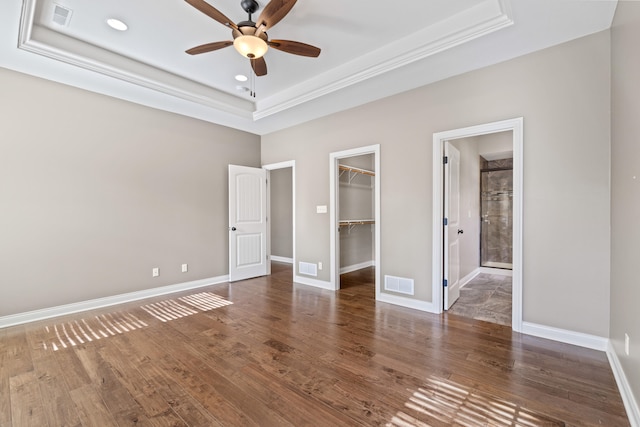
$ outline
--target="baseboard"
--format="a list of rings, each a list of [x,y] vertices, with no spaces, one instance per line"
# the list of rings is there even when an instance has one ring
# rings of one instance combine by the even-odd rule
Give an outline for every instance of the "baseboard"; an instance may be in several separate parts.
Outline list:
[[[282,263],[293,264],[293,258],[284,257],[272,255],[270,257],[271,261],[281,262]]]
[[[634,396],[617,354],[610,340],[608,342],[606,353],[622,398],[624,405],[631,427],[640,427],[640,409],[637,401]]]
[[[481,273],[480,267],[478,267],[460,280],[460,288],[462,288]]]
[[[360,263],[340,268],[340,274],[343,274],[348,273],[373,266],[375,266],[375,261],[373,260],[369,260],[371,261],[367,261]]]
[[[437,308],[437,306],[430,302],[427,302],[381,292],[376,296],[376,301],[384,302],[405,307],[436,314],[440,312]]]
[[[301,284],[315,287],[329,290],[334,291],[336,290],[334,286],[329,282],[296,275],[293,282]]]
[[[497,275],[508,276],[513,276],[513,272],[512,270],[496,268],[486,267],[479,267],[480,273]]]
[[[527,322],[522,322],[522,333],[548,339],[591,349],[602,351],[606,351],[608,340],[609,339],[593,335],[556,328]]]
[[[0,317],[0,329],[8,327],[70,314],[131,302],[138,300],[194,289],[216,284],[221,283],[228,282],[228,275],[211,278],[203,279],[139,291],[95,299],[69,304]]]

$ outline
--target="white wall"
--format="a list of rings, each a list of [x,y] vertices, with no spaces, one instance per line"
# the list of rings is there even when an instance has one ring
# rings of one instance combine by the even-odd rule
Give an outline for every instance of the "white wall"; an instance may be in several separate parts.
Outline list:
[[[506,62],[462,75],[271,134],[262,137],[262,160],[265,164],[294,159],[300,171],[296,178],[300,196],[297,200],[297,260],[330,264],[329,216],[315,213],[315,205],[329,204],[329,153],[374,144],[381,145],[381,265],[377,267],[385,274],[415,279],[415,299],[428,302],[431,298],[432,135],[436,132],[524,116],[524,296],[523,317],[525,321],[606,337],[609,330],[609,157],[610,33],[606,31]],[[329,270],[319,271],[318,279],[329,281]]]

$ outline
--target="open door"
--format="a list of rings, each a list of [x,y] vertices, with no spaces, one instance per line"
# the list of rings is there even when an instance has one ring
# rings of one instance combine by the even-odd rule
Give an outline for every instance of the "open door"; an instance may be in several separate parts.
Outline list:
[[[444,145],[445,152],[444,179],[445,183],[444,194],[444,300],[444,309],[447,311],[460,296],[460,282],[459,278],[460,264],[459,252],[460,254],[459,236],[464,232],[460,228],[460,197],[459,192],[460,162],[460,155],[459,151],[447,141]]]
[[[236,281],[266,275],[267,271],[267,236],[266,169],[229,165],[229,281]]]

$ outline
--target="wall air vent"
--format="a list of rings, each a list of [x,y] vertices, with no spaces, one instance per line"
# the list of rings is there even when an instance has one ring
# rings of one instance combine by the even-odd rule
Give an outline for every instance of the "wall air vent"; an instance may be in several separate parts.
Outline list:
[[[310,276],[317,276],[317,265],[313,263],[303,262],[299,262],[299,273],[302,274]]]
[[[53,10],[52,21],[57,24],[63,26],[68,27],[72,14],[72,10],[64,7],[57,4],[53,4]]]
[[[403,278],[385,275],[385,279],[384,284],[385,290],[401,293],[412,295],[414,295],[414,279]]]

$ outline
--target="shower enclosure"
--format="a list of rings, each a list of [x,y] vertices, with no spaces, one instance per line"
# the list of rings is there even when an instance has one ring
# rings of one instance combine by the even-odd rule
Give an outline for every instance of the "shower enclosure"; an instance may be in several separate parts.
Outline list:
[[[513,164],[512,159],[506,159],[487,161],[481,157],[482,168],[480,181],[481,185],[481,226],[480,249],[481,267],[512,269],[512,240],[513,230],[512,226],[513,210]]]

